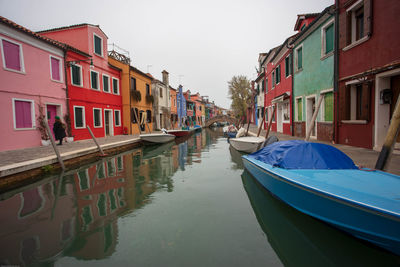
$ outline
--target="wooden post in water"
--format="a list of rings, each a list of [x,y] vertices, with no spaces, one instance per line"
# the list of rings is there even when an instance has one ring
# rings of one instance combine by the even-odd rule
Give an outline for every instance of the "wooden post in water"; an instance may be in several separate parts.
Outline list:
[[[315,110],[310,123],[309,127],[307,128],[305,141],[308,141],[310,137],[312,131],[315,126],[315,121],[319,111],[319,109],[324,98],[324,94],[320,94],[320,97],[317,104],[316,110]]]
[[[136,121],[138,125],[139,133],[141,134],[140,124],[137,113],[136,112],[135,108],[134,107],[133,111]]]
[[[260,125],[258,130],[257,137],[259,137],[261,130],[262,127],[264,123],[266,113],[264,109],[264,112],[261,124]]]
[[[267,139],[271,128],[272,120],[274,116],[276,108],[276,103],[273,107],[273,111],[271,116],[269,120],[268,121],[267,131],[265,137],[265,139]]]
[[[99,150],[102,156],[105,156],[105,154],[100,146],[97,141],[88,124],[87,127],[87,128],[91,136]]]
[[[386,166],[387,162],[390,157],[396,140],[399,133],[400,127],[400,97],[398,97],[394,112],[393,113],[387,134],[383,145],[375,166],[375,169],[382,170],[384,170]]]
[[[51,142],[53,148],[56,154],[58,160],[61,166],[62,170],[65,170],[65,166],[59,152],[57,147],[56,146],[54,138],[51,132],[46,118],[45,117],[44,122],[45,126]]]

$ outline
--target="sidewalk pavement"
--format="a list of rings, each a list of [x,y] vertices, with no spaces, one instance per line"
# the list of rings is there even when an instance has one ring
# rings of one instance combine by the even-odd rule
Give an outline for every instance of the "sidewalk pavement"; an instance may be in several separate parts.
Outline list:
[[[43,146],[17,150],[5,151],[0,152],[0,177],[1,177],[36,168],[58,162],[57,158],[52,145],[48,146]],[[65,160],[89,154],[98,151],[98,149],[92,138],[85,140],[75,141],[71,143],[67,143],[63,142],[63,145],[56,147],[58,148],[62,158]],[[116,136],[112,136],[96,139],[103,150],[120,146],[128,145],[133,143],[140,142],[140,137],[137,135],[120,135]]]
[[[317,140],[310,139],[310,141],[313,141],[327,144],[332,145],[340,150],[350,157],[354,161],[356,165],[369,168],[374,169],[377,160],[380,152],[370,149],[363,148],[351,146],[340,144],[333,144],[329,142],[325,142]],[[391,158],[390,158],[385,171],[393,174],[400,175],[400,154],[392,154]],[[280,141],[285,140],[298,140],[302,138],[292,136],[270,131],[269,135],[273,135],[277,136]],[[258,131],[258,127],[254,124],[250,124],[249,131],[256,135]],[[267,130],[261,130],[260,136],[265,136]],[[245,124],[245,129],[247,126]]]

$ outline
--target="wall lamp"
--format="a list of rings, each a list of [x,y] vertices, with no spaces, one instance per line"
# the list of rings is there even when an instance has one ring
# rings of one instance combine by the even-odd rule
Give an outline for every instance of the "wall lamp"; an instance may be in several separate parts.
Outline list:
[[[90,62],[90,68],[93,69],[94,67],[93,63],[93,59],[91,58],[89,59],[80,60],[72,61],[68,61],[66,62],[68,66],[71,66],[76,64],[80,62]]]

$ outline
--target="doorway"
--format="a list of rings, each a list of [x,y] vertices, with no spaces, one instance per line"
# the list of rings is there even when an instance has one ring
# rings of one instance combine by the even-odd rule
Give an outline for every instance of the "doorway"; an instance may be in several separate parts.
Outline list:
[[[312,117],[315,111],[315,100],[316,100],[315,96],[308,96],[306,100],[306,128],[307,130],[310,126],[310,122],[311,124]],[[316,138],[316,121],[315,119],[314,123],[310,136],[311,137]]]
[[[283,131],[282,113],[282,103],[278,103],[277,106],[277,113],[276,117],[277,121],[277,132],[278,132],[282,133]]]
[[[59,105],[50,104],[46,104],[46,114],[49,124],[50,131],[51,131],[54,137],[53,129],[52,131],[55,122],[55,118],[57,115],[60,116],[59,114],[61,114],[60,107]]]
[[[108,109],[104,109],[104,118],[105,136],[113,136],[113,125],[112,110]]]

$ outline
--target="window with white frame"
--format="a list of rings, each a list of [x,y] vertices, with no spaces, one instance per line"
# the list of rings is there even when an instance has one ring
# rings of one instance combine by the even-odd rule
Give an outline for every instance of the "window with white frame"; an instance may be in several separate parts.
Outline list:
[[[271,117],[272,115],[272,122],[276,122],[275,121],[276,112],[273,113],[274,106],[270,106],[269,109],[269,113]]]
[[[96,90],[100,90],[99,77],[99,73],[95,71],[91,70],[90,72],[91,88]]]
[[[281,80],[281,67],[279,64],[278,67],[277,67],[275,72],[276,74],[276,84],[279,84]]]
[[[115,126],[121,126],[121,123],[120,110],[114,110],[115,124]]]
[[[283,102],[283,106],[282,111],[283,121],[285,122],[289,122],[290,120],[290,107],[288,99],[287,101]]]
[[[275,86],[275,80],[276,82],[275,78],[276,79],[275,75],[275,71],[273,71],[271,77],[272,75],[272,90]]]
[[[346,22],[347,26],[346,30],[350,30],[346,34],[346,44],[349,45],[353,43],[355,43],[360,40],[365,36],[366,36],[366,30],[369,32],[369,30],[370,29],[365,29],[365,21],[364,2],[366,1],[360,0],[356,2],[346,10],[347,15]],[[370,4],[369,1],[367,1],[367,4]],[[370,20],[373,18],[369,18]]]
[[[84,128],[86,127],[85,122],[85,110],[83,106],[74,106],[74,125],[76,129]]]
[[[102,76],[103,82],[103,91],[109,93],[110,91],[110,79],[108,75],[103,74]]]
[[[326,23],[321,29],[321,57],[327,56],[333,54],[334,46],[334,19],[332,19]]]
[[[112,78],[112,82],[113,92],[115,94],[119,94],[119,79],[115,78]]]
[[[371,98],[371,85],[368,83],[359,83],[355,84],[346,85],[346,92],[343,111],[341,109],[342,115],[342,120],[358,121],[362,121],[366,122],[370,120],[371,106],[370,100]]]
[[[34,102],[33,100],[19,99],[13,98],[12,100],[13,106],[14,128],[15,130],[34,129],[35,127],[35,119]]]
[[[72,64],[70,68],[71,74],[71,81],[72,85],[79,86],[83,86],[82,77],[82,68],[81,66],[76,64]]]
[[[102,123],[101,110],[100,108],[93,108],[93,124],[94,128],[98,128],[102,127]]]
[[[298,71],[302,70],[303,66],[303,45],[302,45],[295,49],[295,70]]]
[[[303,103],[301,95],[300,97],[296,97],[295,102],[295,120],[298,121],[302,121],[303,119]]]
[[[50,66],[51,80],[59,82],[63,81],[62,80],[62,66],[61,62],[62,62],[60,58],[52,56],[50,56]]]
[[[103,39],[99,36],[95,34],[94,33],[94,38],[93,36],[94,42],[94,52],[95,54],[101,56],[102,58],[103,54]]]
[[[2,57],[3,65],[4,69],[11,71],[23,73],[25,73],[22,45],[18,43],[8,39],[2,37],[0,38],[1,42]]]
[[[285,59],[285,77],[289,77],[292,73],[292,54],[288,55]]]

